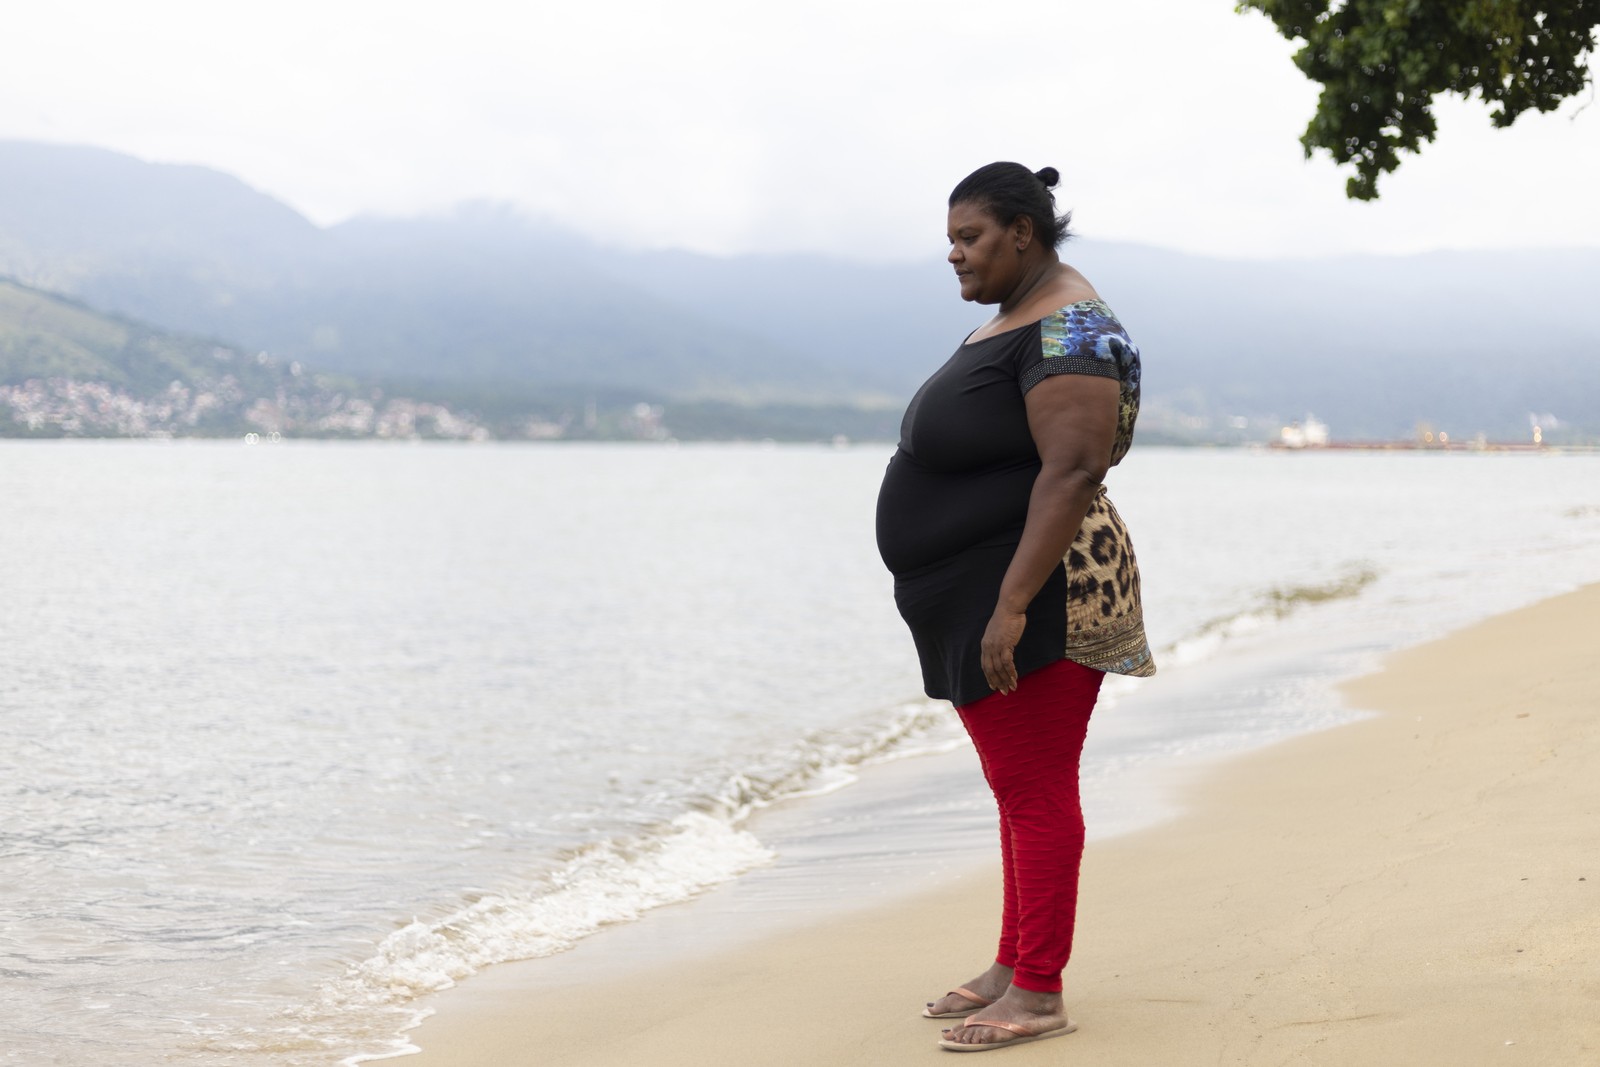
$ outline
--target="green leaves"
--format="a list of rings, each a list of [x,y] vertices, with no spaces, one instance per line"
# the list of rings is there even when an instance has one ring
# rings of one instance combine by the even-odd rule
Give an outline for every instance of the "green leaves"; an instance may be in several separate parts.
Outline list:
[[[1286,39],[1305,42],[1293,58],[1299,70],[1323,86],[1316,111],[1300,139],[1308,157],[1318,149],[1327,151],[1337,163],[1355,166],[1345,190],[1350,199],[1376,200],[1378,178],[1397,169],[1402,151],[1414,153],[1437,132],[1432,105],[1440,93],[1479,97],[1490,104],[1490,119],[1496,127],[1507,127],[1526,110],[1549,112],[1589,84],[1588,60],[1600,21],[1600,0],[1573,0],[1560,6],[1541,0],[1305,0],[1239,0],[1237,11],[1260,10]]]

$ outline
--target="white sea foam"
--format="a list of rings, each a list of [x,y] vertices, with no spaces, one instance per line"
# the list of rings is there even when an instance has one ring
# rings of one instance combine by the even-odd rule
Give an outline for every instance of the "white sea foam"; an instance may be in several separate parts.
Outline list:
[[[373,954],[324,986],[322,1009],[328,1012],[402,1004],[422,994],[443,989],[490,964],[559,953],[607,924],[635,919],[648,909],[683,900],[773,858],[754,836],[725,820],[693,811],[680,816],[659,836],[626,843],[606,841],[585,849],[526,892],[488,894],[438,919],[415,919],[382,940]]]
[[[323,986],[318,1013],[335,1014],[353,1009],[403,1011],[416,997],[447,988],[490,964],[548,956],[563,951],[608,925],[633,920],[652,908],[685,900],[771,860],[774,854],[742,825],[754,811],[780,801],[823,795],[853,783],[862,764],[892,758],[894,753],[939,751],[961,742],[951,735],[951,712],[943,702],[924,701],[899,706],[876,725],[816,734],[758,768],[729,775],[719,788],[701,797],[698,807],[637,836],[586,845],[527,890],[486,894],[432,919],[417,918],[384,938],[372,954]]]

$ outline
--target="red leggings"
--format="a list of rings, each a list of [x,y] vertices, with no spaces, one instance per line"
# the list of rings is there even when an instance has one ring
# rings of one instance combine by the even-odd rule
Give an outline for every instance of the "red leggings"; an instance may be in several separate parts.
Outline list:
[[[1058,992],[1073,941],[1079,872],[1085,837],[1079,790],[1079,763],[1090,717],[1104,673],[1064,659],[1021,677],[1018,688],[1009,694],[996,693],[957,709],[975,746],[999,810],[1004,896],[1002,926],[997,962],[1014,969],[1013,983],[1020,988],[1040,992]]]

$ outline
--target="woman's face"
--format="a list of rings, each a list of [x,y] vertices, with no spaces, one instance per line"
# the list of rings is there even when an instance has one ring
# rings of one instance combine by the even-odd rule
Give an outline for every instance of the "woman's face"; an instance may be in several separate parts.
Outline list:
[[[999,222],[980,204],[960,201],[949,209],[947,234],[951,247],[947,259],[955,269],[962,299],[982,304],[1000,303],[1012,292],[1022,277],[1022,258],[1017,243],[1023,239],[1019,223],[1008,226]]]

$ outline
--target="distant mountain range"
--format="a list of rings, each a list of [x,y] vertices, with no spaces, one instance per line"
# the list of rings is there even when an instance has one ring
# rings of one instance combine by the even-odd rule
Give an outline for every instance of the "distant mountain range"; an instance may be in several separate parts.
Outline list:
[[[232,177],[202,168],[155,165],[99,149],[0,142],[0,274],[157,327],[268,353],[278,361],[429,396],[503,426],[530,412],[547,425],[584,407],[665,406],[666,418],[768,426],[760,412],[781,412],[798,434],[893,435],[897,408],[987,312],[957,300],[934,217],[925,263],[881,266],[814,256],[711,256],[617,250],[493,206],[468,207],[447,218],[355,221],[324,229]],[[1552,439],[1600,436],[1600,250],[1464,253],[1273,262],[1213,260],[1144,247],[1082,241],[1065,249],[1122,317],[1144,352],[1146,439],[1222,441],[1264,438],[1282,423],[1314,411],[1341,438],[1406,437],[1422,422],[1464,437],[1522,438],[1536,414]]]

